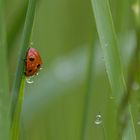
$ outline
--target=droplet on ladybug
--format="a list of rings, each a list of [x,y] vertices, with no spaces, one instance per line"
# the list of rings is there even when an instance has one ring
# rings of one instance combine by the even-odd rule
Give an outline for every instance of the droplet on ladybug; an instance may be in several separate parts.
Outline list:
[[[32,76],[36,74],[38,74],[36,73],[40,70],[42,63],[42,61],[39,53],[36,49],[32,48],[29,48],[27,53],[26,57],[25,61],[26,59],[25,66],[25,74],[27,77]]]

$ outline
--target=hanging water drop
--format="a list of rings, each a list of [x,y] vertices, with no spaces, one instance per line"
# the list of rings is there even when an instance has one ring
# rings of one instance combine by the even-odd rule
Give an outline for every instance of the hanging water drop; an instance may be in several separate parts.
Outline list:
[[[102,123],[102,117],[99,113],[97,116],[96,114],[95,123],[96,124],[98,125]]]
[[[34,82],[32,78],[34,77],[26,77],[26,81],[28,84],[32,84]]]

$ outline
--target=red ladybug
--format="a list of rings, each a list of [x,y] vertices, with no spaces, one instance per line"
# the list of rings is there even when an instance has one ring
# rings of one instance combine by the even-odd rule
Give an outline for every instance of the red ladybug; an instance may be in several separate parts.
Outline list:
[[[40,55],[37,50],[33,48],[29,48],[28,53],[27,51],[25,66],[26,64],[25,69],[25,74],[28,78],[28,76],[32,76],[36,74],[39,70],[42,64],[42,61]]]

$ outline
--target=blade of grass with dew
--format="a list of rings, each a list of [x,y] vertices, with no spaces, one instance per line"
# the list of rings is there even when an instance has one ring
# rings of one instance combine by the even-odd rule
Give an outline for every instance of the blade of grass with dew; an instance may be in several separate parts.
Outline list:
[[[26,55],[27,49],[29,47],[29,43],[32,30],[34,17],[35,12],[36,2],[38,0],[29,0],[27,12],[25,22],[23,31],[23,35],[21,39],[21,45],[19,49],[18,60],[18,62],[16,72],[14,84],[13,84],[11,104],[11,118],[12,116],[11,122],[12,120],[11,124],[12,126],[11,133],[13,133],[14,137],[18,137],[19,127],[13,127],[20,124],[18,123],[20,123],[18,119],[17,120],[14,118],[18,118],[17,116],[18,114],[20,119],[20,115],[21,111],[20,108],[18,111],[18,106],[19,106],[18,102],[21,102],[20,97],[22,97],[24,96],[21,96],[22,92],[21,91],[19,92],[20,89],[24,89],[19,87],[23,86],[21,84],[21,80],[22,82],[24,81],[25,83],[24,72],[24,59]]]
[[[94,13],[97,29],[97,30],[99,37],[104,56],[106,67],[107,72],[111,87],[113,96],[115,100],[116,105],[118,106],[122,98],[124,92],[125,94],[126,90],[126,86],[125,85],[123,72],[121,64],[119,52],[117,43],[115,31],[112,18],[109,4],[108,0],[92,0],[93,13]],[[127,111],[128,111],[130,116],[130,120],[128,123],[128,127],[127,127],[123,138],[129,140],[135,140],[136,138],[133,121],[130,108],[129,106]],[[120,134],[117,132],[114,136],[116,135],[116,137]]]
[[[9,129],[10,125],[9,110],[9,100],[10,102],[9,93],[9,89],[8,74],[7,57],[6,50],[7,46],[6,48],[6,35],[5,24],[4,17],[3,0],[0,0],[0,65],[1,63],[0,71],[0,75],[1,73],[0,78],[0,139],[3,140],[8,140],[9,138]]]

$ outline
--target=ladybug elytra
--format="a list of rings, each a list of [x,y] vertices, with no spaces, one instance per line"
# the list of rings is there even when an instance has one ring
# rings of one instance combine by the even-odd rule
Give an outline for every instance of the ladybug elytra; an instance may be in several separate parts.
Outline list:
[[[32,76],[36,74],[39,70],[42,64],[42,61],[40,55],[37,50],[33,48],[29,48],[26,56],[25,69],[25,74],[28,78],[28,76]]]

